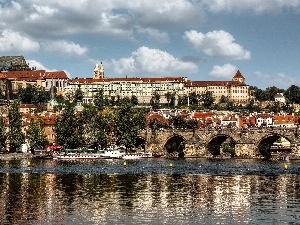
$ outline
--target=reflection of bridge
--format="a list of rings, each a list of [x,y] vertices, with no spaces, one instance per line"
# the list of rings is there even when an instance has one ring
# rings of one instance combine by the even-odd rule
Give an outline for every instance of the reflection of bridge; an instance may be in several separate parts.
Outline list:
[[[138,140],[139,143],[145,144],[146,151],[165,155],[176,152],[185,156],[202,156],[206,157],[219,155],[223,154],[221,147],[222,143],[230,141],[234,147],[236,156],[243,157],[255,157],[259,156],[270,157],[271,155],[270,147],[275,141],[281,137],[287,138],[291,145],[291,156],[300,157],[300,130],[297,128],[251,128],[247,129],[231,128],[223,128],[221,129],[209,129],[187,130],[159,130],[155,131],[151,130],[147,130],[141,131]]]

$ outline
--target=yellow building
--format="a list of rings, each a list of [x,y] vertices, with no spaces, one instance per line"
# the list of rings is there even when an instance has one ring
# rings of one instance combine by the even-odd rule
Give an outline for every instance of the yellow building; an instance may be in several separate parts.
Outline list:
[[[197,94],[203,94],[208,91],[212,93],[215,103],[219,102],[222,96],[226,97],[233,102],[237,104],[244,104],[248,103],[249,99],[249,86],[245,84],[245,79],[239,70],[238,70],[234,76],[233,77],[231,81],[191,81],[186,83],[185,90],[187,95],[193,92]]]

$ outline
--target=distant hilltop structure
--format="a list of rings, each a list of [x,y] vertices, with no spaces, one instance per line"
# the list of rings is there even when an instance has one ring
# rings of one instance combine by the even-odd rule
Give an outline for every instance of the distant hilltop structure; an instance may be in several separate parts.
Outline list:
[[[30,85],[36,85],[42,87],[44,87],[47,91],[54,87],[56,88],[57,94],[63,94],[64,88],[67,84],[69,80],[67,74],[63,71],[54,71],[38,70],[34,67],[30,68],[28,64],[23,56],[0,56],[0,91],[5,95],[7,99],[11,99],[11,95],[18,92],[19,89],[24,88]]]
[[[29,64],[27,64],[25,58],[22,56],[1,56],[0,59],[0,71],[13,71],[28,70],[35,69],[29,67]]]

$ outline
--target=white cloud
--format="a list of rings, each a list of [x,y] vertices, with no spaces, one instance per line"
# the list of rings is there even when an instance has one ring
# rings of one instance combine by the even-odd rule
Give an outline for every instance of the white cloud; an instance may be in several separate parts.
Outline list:
[[[148,27],[162,27],[166,28],[173,27],[185,26],[198,25],[206,21],[206,16],[199,1],[181,0],[163,0],[159,1],[139,0],[133,0],[129,1],[123,1],[124,7],[128,9],[136,22],[140,25]]]
[[[191,31],[186,31],[183,37],[195,50],[201,51],[210,56],[228,57],[233,59],[240,60],[250,59],[251,55],[250,51],[244,50],[242,46],[234,42],[235,40],[233,36],[229,33],[222,30],[209,32],[205,34],[198,32],[194,30],[189,30]]]
[[[209,73],[210,76],[224,79],[228,79],[227,80],[232,78],[236,72],[238,70],[236,66],[229,64],[224,64],[223,66],[215,65]]]
[[[275,86],[279,88],[283,88],[286,89],[292,85],[300,85],[300,84],[297,77],[297,79],[293,77],[287,75],[283,73],[271,74],[273,75],[263,73],[259,71],[256,71],[251,79],[253,83],[255,83],[257,87],[258,83],[260,87],[264,87],[264,88],[268,87]],[[259,84],[258,82],[259,80]]]
[[[297,11],[299,10],[300,6],[300,0],[262,0],[264,1],[258,0],[207,0],[203,0],[202,2],[203,4],[209,11],[214,12],[219,12],[224,11],[237,13],[241,13],[247,11],[251,11],[258,14],[263,13],[271,13],[283,11],[285,9],[291,9]]]
[[[37,51],[41,48],[40,47],[39,43],[20,33],[9,30],[4,30],[0,35],[0,52],[7,53],[33,52]]]
[[[27,64],[28,63],[30,68],[35,67],[37,71],[38,70],[44,70],[48,72],[53,71],[60,71],[56,69],[49,69],[44,66],[41,62],[34,60],[26,60]],[[71,77],[70,73],[66,70],[63,70],[67,75],[70,79]]]
[[[169,42],[170,39],[168,33],[166,32],[162,32],[156,29],[152,28],[144,28],[138,27],[137,30],[139,33],[144,34],[149,36],[149,37],[161,42],[165,43]]]
[[[114,0],[103,0],[99,1],[89,0],[77,0],[69,1],[53,0],[49,1],[31,0],[14,0],[9,3],[1,5],[0,10],[1,19],[0,28],[18,30],[29,33],[33,36],[38,37],[56,38],[83,33],[90,34],[98,34],[115,37],[132,39],[134,35],[134,28],[138,26],[145,29],[151,28],[157,30],[154,36],[161,35],[165,35],[166,29],[171,28],[198,25],[206,21],[204,12],[201,3],[197,1],[183,0],[163,0],[159,1],[139,0],[124,1]]]
[[[85,55],[88,51],[89,50],[85,47],[80,46],[80,45],[75,43],[71,41],[61,40],[57,41],[47,42],[46,41],[43,45],[46,51],[51,52],[59,53],[63,55],[76,56],[85,56]]]
[[[37,70],[41,70],[52,71],[48,69],[42,64],[42,63],[35,60],[26,60],[26,61],[29,65],[30,69],[32,67],[36,67]]]
[[[198,67],[196,64],[189,62],[184,62],[176,58],[170,54],[166,52],[162,51],[158,49],[151,49],[147,47],[141,47],[132,53],[130,57],[124,58],[117,60],[113,59],[109,62],[105,63],[117,74],[120,75],[120,74],[132,76],[137,76],[142,77],[149,76],[153,76],[157,77],[162,76],[186,76],[187,74],[194,73],[198,71]]]

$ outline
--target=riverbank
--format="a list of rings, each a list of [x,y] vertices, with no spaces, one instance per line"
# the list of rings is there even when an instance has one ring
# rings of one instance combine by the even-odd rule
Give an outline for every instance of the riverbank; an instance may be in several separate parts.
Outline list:
[[[12,160],[27,159],[33,158],[33,155],[30,153],[7,153],[3,154],[0,154],[0,160]]]

